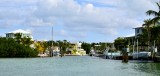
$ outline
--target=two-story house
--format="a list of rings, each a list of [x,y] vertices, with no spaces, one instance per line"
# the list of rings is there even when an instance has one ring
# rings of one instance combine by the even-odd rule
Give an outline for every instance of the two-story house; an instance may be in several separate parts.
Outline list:
[[[135,30],[135,37],[139,36],[138,35],[142,34],[143,27],[138,27],[134,28]]]
[[[23,29],[19,29],[11,32],[6,33],[6,37],[9,38],[15,38],[15,34],[20,33],[21,33],[23,39],[23,37],[29,37],[33,39],[33,38],[30,32],[22,30]]]

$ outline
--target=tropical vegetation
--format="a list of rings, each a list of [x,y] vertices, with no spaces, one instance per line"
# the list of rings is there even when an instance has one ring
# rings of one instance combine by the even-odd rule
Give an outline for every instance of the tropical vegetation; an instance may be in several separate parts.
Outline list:
[[[22,45],[24,44],[19,44],[19,42],[12,38],[8,38],[0,37],[0,57],[37,57],[38,51],[35,49],[30,48],[30,46],[26,44],[26,46]]]
[[[151,51],[150,49],[152,48],[150,47],[155,48],[157,47],[159,51],[160,49],[160,32],[159,34],[160,30],[160,2],[156,2],[157,7],[158,5],[158,10],[156,11],[154,10],[150,10],[146,11],[146,13],[148,16],[152,16],[151,18],[147,19],[145,19],[143,24],[142,25],[143,31],[142,29],[142,34],[141,34],[137,37],[136,38],[134,37],[119,38],[115,39],[114,43],[116,48],[116,49],[120,49],[123,48],[118,46],[121,46],[126,47],[128,45],[135,45],[134,40],[135,42],[138,38],[139,46],[143,46],[143,48],[148,49],[145,51]]]

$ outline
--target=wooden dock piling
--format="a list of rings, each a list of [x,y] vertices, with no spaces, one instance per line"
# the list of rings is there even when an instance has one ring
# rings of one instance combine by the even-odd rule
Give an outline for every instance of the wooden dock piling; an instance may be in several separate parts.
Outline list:
[[[129,60],[128,55],[128,54],[127,50],[123,50],[122,53],[122,62],[128,62],[128,58]]]

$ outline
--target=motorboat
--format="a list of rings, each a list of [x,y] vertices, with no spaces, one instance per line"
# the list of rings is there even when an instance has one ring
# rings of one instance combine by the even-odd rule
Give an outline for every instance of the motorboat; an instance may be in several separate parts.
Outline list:
[[[144,60],[148,60],[149,58],[150,56],[151,58],[151,52],[134,52],[136,53],[132,53],[133,59],[136,60],[136,59],[139,60],[137,59]]]
[[[95,55],[95,51],[93,50],[91,50],[89,54],[90,56],[94,56]]]

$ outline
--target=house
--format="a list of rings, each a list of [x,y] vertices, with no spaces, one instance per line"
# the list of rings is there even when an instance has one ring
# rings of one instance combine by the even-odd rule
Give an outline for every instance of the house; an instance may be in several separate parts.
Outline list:
[[[15,34],[20,33],[21,33],[22,37],[29,37],[33,39],[33,38],[30,32],[25,31],[21,29],[16,30],[11,32],[6,33],[6,37],[9,38],[15,38]]]
[[[81,47],[82,43],[78,42],[76,43],[71,43],[74,45],[74,49],[77,50],[81,50]]]
[[[143,27],[138,27],[134,28],[135,30],[135,37],[139,36],[138,35],[142,34]]]
[[[73,47],[67,50],[68,54],[83,55],[86,55],[86,51],[85,50],[81,48],[82,43],[79,42],[75,43],[71,43],[72,46]]]
[[[143,33],[143,29],[145,28],[141,27],[137,27],[132,29],[136,30],[135,31],[134,34],[131,34],[124,37],[120,37],[123,38],[128,38],[135,39],[136,38]]]
[[[56,46],[52,46],[51,48],[53,52],[53,56],[59,56],[60,54],[60,47]]]

